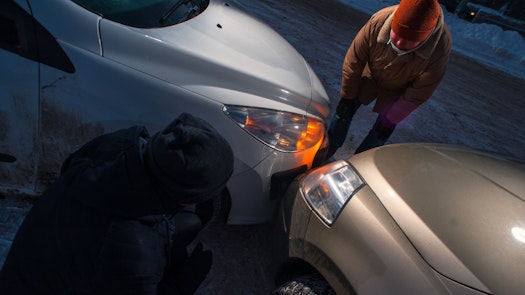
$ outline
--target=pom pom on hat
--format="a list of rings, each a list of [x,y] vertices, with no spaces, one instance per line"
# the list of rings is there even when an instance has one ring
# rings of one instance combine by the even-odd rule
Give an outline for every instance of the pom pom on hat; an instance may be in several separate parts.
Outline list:
[[[401,0],[401,1],[393,17],[392,24],[392,29],[396,35],[403,39],[415,42],[423,41],[428,37],[435,27],[442,11],[437,0]]]

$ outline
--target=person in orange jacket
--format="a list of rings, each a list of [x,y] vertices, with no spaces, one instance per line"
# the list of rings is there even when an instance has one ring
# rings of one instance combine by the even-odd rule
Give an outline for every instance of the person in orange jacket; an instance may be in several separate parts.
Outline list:
[[[375,100],[373,111],[378,113],[378,118],[367,136],[354,153],[358,153],[385,144],[397,125],[411,113],[430,98],[440,83],[445,74],[452,45],[451,33],[445,23],[442,10],[437,0],[402,0],[399,5],[388,7],[376,12],[360,30],[347,51],[342,68],[342,79],[340,96],[335,115],[329,127],[329,146],[325,158],[330,158],[345,141],[352,118],[361,105],[367,105]]]

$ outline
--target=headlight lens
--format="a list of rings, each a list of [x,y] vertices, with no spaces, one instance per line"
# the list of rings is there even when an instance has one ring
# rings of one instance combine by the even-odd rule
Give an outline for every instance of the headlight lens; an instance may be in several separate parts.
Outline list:
[[[337,161],[316,169],[311,172],[303,179],[301,188],[307,201],[317,214],[329,225],[333,223],[346,203],[364,184],[364,182],[354,169],[345,161]]]
[[[319,143],[323,138],[325,131],[325,124],[320,120],[310,117],[293,113],[266,109],[238,106],[226,105],[223,111],[240,126],[255,137],[271,147],[284,152],[296,152],[308,149]]]

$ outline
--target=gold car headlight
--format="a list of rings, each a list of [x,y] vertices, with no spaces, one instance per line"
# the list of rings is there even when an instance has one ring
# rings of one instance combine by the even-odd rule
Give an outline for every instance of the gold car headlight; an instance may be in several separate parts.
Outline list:
[[[241,127],[259,140],[271,147],[284,152],[298,152],[306,150],[314,146],[322,141],[325,133],[325,124],[321,120],[303,115],[293,113],[267,109],[239,106],[226,105],[223,109],[226,115],[234,121]]]
[[[339,160],[318,168],[310,172],[302,181],[301,189],[307,201],[312,208],[319,216],[323,220],[330,226],[336,219],[347,202],[364,184],[363,180],[348,162]]]

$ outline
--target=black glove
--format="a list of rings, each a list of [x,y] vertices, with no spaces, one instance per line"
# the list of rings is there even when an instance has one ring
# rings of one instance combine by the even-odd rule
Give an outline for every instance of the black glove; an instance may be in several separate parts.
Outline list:
[[[341,98],[336,108],[336,114],[339,119],[351,119],[361,104],[359,100],[360,99],[349,99]]]
[[[186,260],[175,266],[175,270],[170,275],[170,285],[175,286],[175,287],[181,295],[194,294],[202,282],[203,282],[211,268],[212,262],[212,252],[208,250],[203,250],[203,246],[200,242]]]
[[[350,99],[340,98],[336,109],[336,113],[331,122],[328,131],[329,145],[326,151],[323,151],[323,154],[319,156],[319,159],[316,159],[316,163],[322,161],[329,158],[333,156],[339,147],[341,147],[345,140],[347,135],[352,118],[355,113],[361,104],[359,99]]]
[[[214,198],[204,202],[196,204],[195,210],[195,214],[199,217],[203,227],[207,225],[213,218],[216,210],[214,203]],[[217,196],[218,199],[221,196]]]
[[[174,229],[171,247],[170,259],[168,262],[168,269],[172,269],[176,270],[179,264],[185,262],[188,258],[187,247],[195,238],[202,229],[202,225],[200,219],[194,212],[184,210],[173,215],[169,219]]]

